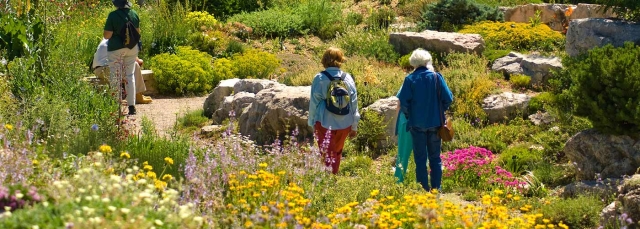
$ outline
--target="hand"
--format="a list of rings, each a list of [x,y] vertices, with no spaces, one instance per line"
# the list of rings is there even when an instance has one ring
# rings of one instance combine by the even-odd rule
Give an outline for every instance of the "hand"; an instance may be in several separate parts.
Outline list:
[[[141,68],[143,64],[143,60],[138,58],[136,58],[136,62],[140,65]]]
[[[348,136],[349,138],[353,138],[357,136],[357,131],[355,130],[351,130],[351,131]]]

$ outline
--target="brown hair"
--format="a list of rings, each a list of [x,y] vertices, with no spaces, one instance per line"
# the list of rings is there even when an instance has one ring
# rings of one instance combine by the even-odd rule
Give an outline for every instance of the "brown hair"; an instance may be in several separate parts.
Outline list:
[[[343,53],[340,49],[333,47],[329,47],[325,52],[323,56],[321,62],[324,68],[333,67],[341,67],[341,64],[345,62],[346,60]]]

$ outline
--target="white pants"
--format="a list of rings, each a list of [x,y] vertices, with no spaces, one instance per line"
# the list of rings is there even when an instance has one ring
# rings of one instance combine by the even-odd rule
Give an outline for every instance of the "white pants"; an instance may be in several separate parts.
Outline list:
[[[136,61],[139,50],[137,45],[132,49],[124,48],[117,50],[108,52],[109,57],[110,79],[110,84],[112,88],[119,89],[120,85],[117,85],[119,81],[117,77],[124,78],[126,79],[125,85],[126,91],[122,93],[126,93],[126,98],[128,106],[135,106],[135,97],[136,91],[134,74]]]
[[[135,83],[136,93],[142,93],[146,91],[146,86],[144,82],[143,76],[141,74],[141,68],[140,66],[136,61],[135,66],[134,77]],[[94,69],[94,73],[101,81],[107,83],[105,84],[109,84],[110,80],[109,78],[110,76],[110,70],[108,66],[101,66]]]

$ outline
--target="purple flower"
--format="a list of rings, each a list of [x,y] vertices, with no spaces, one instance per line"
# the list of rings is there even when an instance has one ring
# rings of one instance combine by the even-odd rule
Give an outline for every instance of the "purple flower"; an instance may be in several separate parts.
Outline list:
[[[99,129],[99,128],[98,124],[94,124],[91,126],[91,130],[96,131],[100,130]]]

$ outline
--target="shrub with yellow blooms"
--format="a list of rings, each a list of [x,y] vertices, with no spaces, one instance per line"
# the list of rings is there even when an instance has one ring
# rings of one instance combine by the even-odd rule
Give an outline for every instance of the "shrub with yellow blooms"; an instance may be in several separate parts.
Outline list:
[[[464,26],[458,33],[468,33],[480,34],[484,39],[489,49],[517,50],[521,51],[526,50],[531,50],[552,51],[562,48],[565,39],[561,33],[553,30],[544,24],[533,26],[529,23],[499,22],[484,21],[471,25]]]

